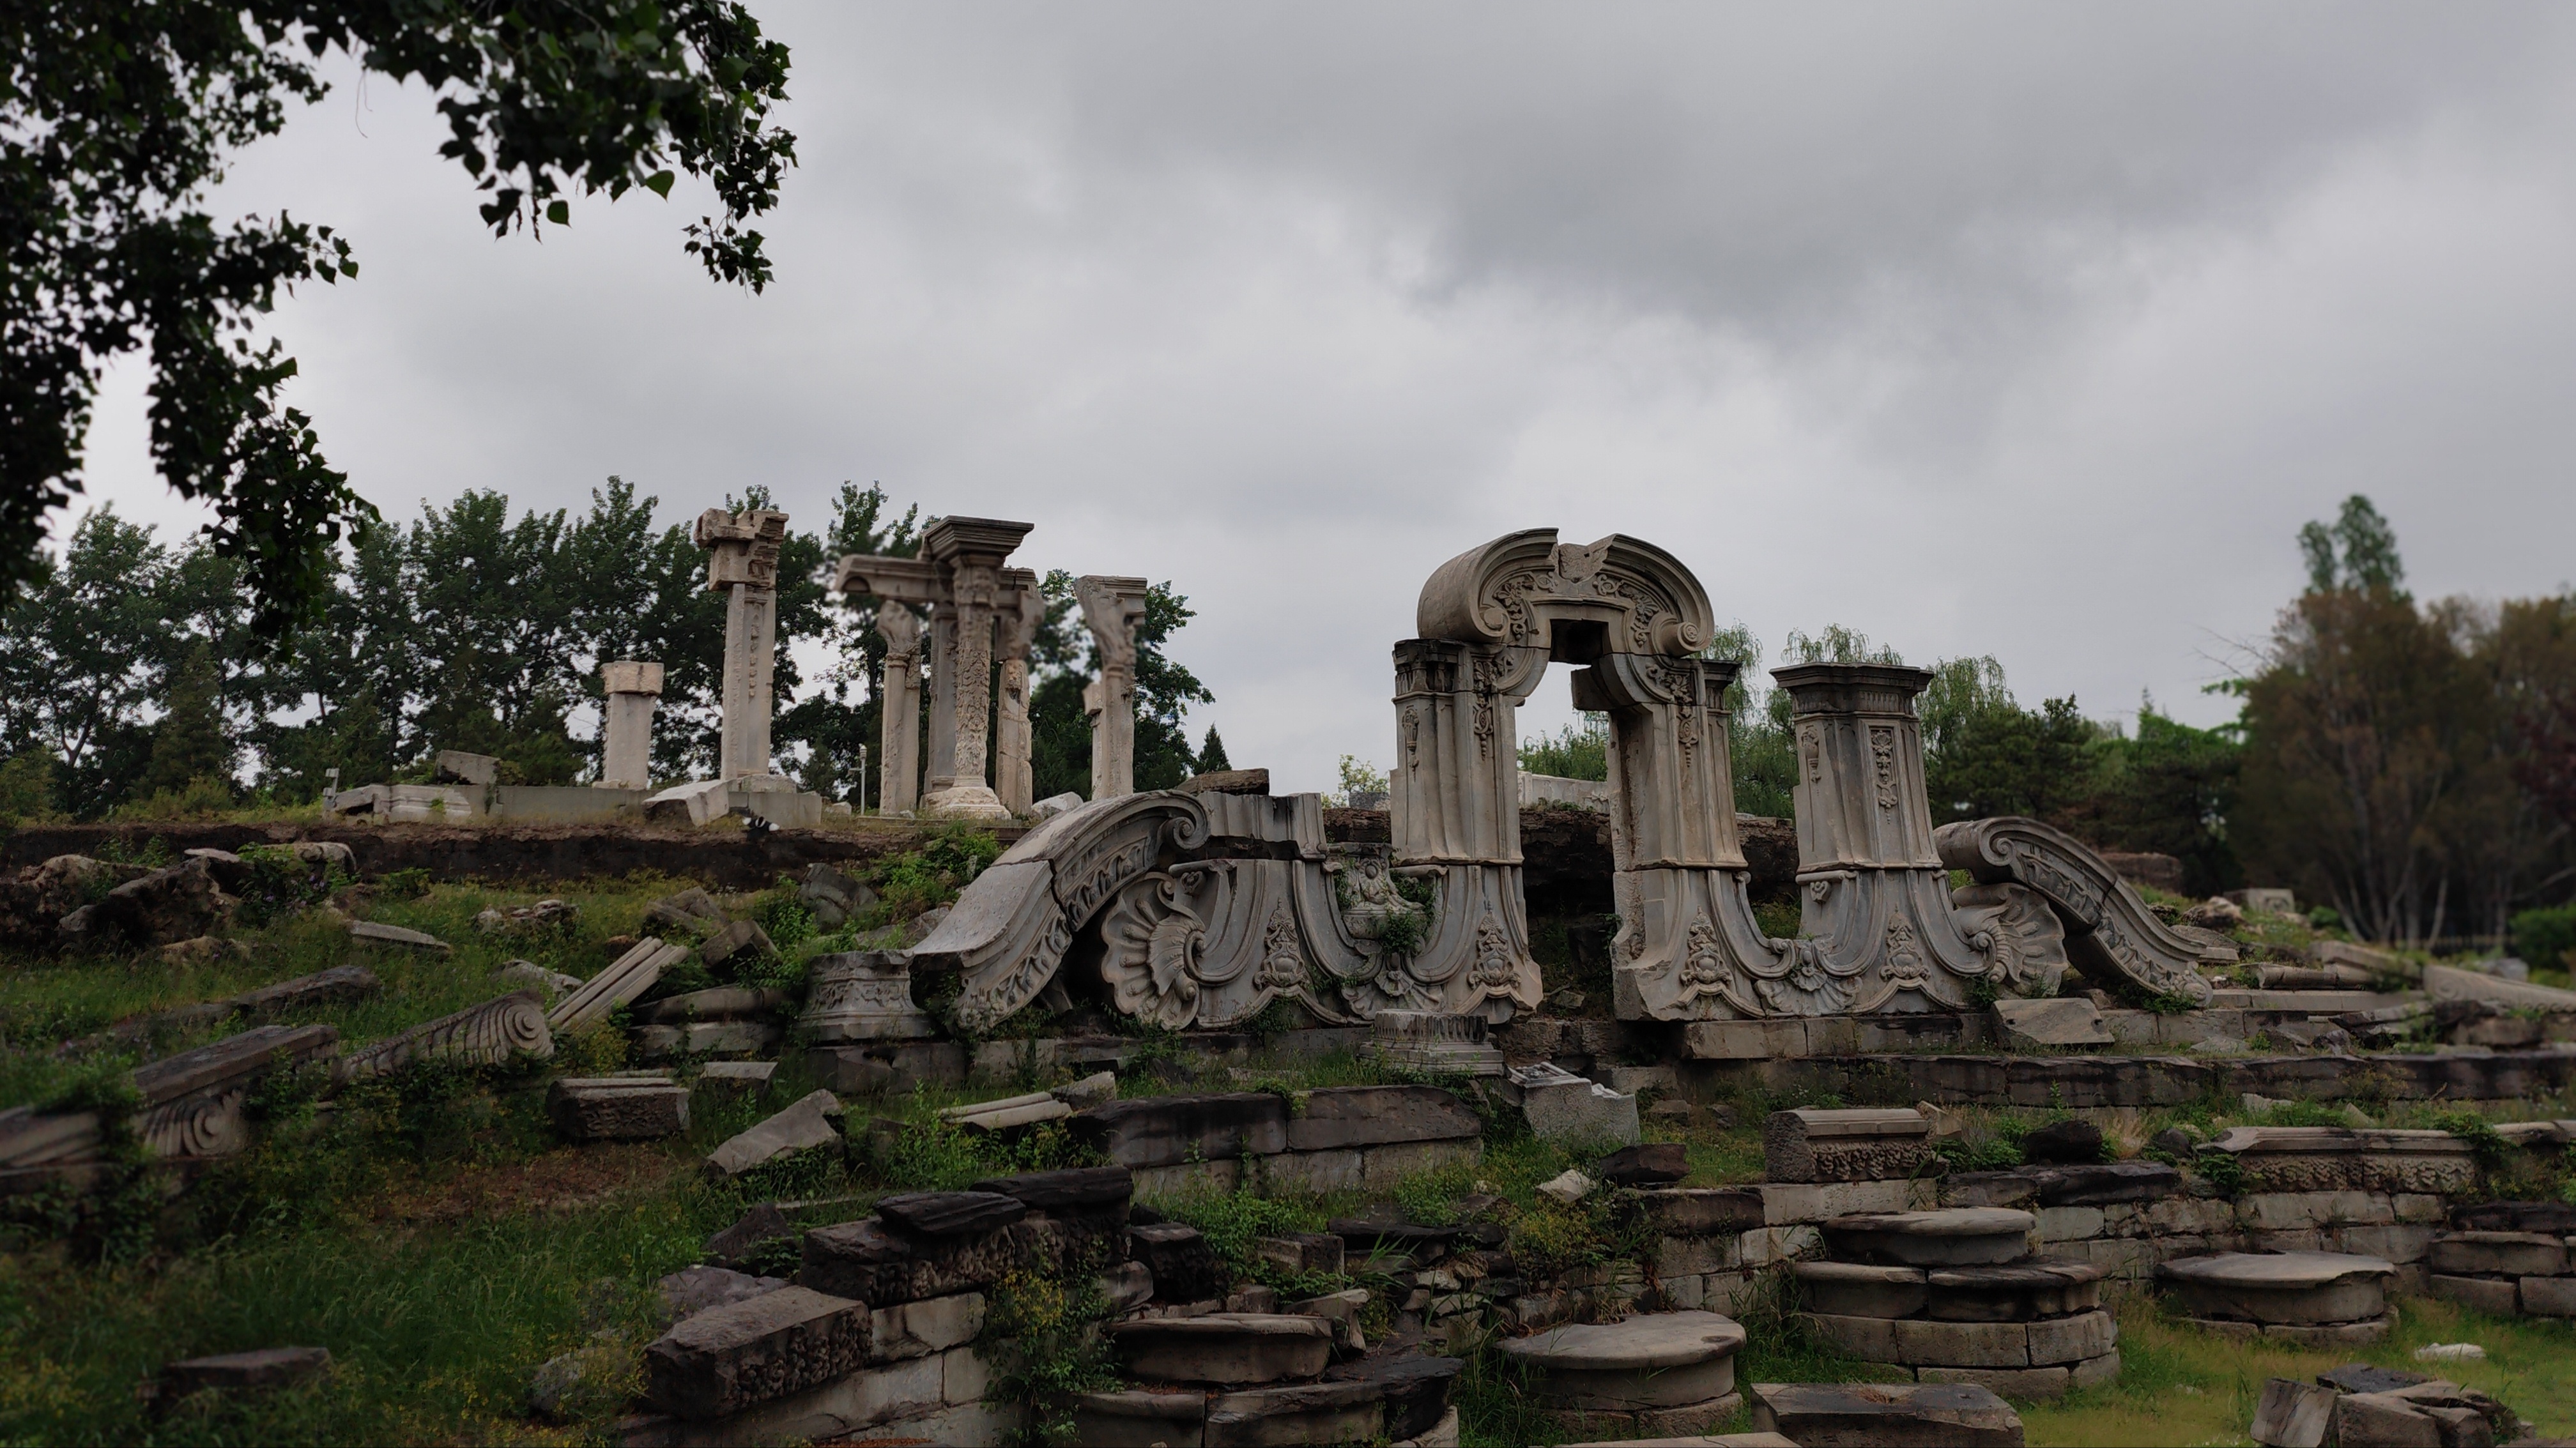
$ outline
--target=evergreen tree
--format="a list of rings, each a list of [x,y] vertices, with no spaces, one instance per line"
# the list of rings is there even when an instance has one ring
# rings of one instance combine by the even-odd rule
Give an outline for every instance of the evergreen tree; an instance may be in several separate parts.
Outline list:
[[[200,644],[175,674],[162,718],[154,729],[150,756],[136,793],[144,797],[162,793],[180,794],[198,780],[217,780],[230,788],[237,750],[226,728],[220,701],[220,682],[210,649]]]
[[[1197,774],[1207,774],[1232,770],[1217,728],[1212,723],[1207,730],[1195,763]]]

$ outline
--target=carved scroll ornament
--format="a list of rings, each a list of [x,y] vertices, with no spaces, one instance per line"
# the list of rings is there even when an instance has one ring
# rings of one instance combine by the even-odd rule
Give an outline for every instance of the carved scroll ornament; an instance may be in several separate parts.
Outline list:
[[[1968,872],[1978,884],[2021,884],[2045,898],[2065,925],[2067,954],[2078,969],[2101,985],[2134,993],[2175,996],[2203,1006],[2211,999],[2211,986],[2197,971],[2202,949],[2157,920],[2138,893],[2093,850],[2053,826],[2022,817],[2001,817],[1943,825],[1934,836],[1944,866]]]

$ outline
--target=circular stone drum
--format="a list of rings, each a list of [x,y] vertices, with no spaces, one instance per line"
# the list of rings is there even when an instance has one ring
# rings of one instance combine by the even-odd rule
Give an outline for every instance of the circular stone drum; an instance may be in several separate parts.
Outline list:
[[[2191,1316],[2203,1326],[2243,1335],[2319,1344],[2378,1340],[2390,1326],[2385,1285],[2395,1272],[2394,1264],[2371,1256],[2323,1252],[2227,1253],[2179,1259],[2161,1265],[2158,1275]]]
[[[1565,1326],[1502,1344],[1504,1355],[1535,1372],[1541,1400],[1551,1407],[1622,1412],[1690,1406],[1725,1398],[1735,1390],[1734,1357],[1746,1339],[1742,1327],[1723,1315],[1698,1311],[1638,1315],[1613,1324]]]
[[[2036,1223],[2032,1213],[2005,1208],[1954,1208],[1931,1211],[1859,1214],[1835,1218],[1824,1224],[1823,1235],[1837,1257],[1887,1264],[1922,1267],[1956,1267],[1997,1265],[2021,1260],[2029,1255],[2029,1236]]]

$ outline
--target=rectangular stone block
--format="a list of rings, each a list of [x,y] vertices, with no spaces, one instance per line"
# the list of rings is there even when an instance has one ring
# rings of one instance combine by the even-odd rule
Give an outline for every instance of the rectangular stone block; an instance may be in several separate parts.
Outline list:
[[[1799,1059],[1809,1056],[1808,1021],[1797,1017],[1772,1019],[1689,1023],[1684,1030],[1684,1053],[1690,1058],[1708,1060],[1772,1060]]]
[[[1288,1150],[1307,1151],[1480,1137],[1483,1120],[1472,1106],[1448,1090],[1423,1084],[1319,1089],[1298,1094],[1292,1101],[1293,1114],[1286,1123],[1286,1145]]]
[[[1852,1356],[1868,1362],[1895,1363],[1903,1361],[1897,1335],[1898,1321],[1894,1319],[1853,1317],[1827,1314],[1803,1313],[1798,1317],[1819,1339]]]
[[[2389,1224],[2395,1221],[2394,1204],[2386,1194],[2353,1190],[2264,1193],[2249,1194],[2239,1201],[2239,1215],[2243,1225],[2252,1230],[2283,1230],[2324,1226]]]
[[[1836,1216],[1870,1212],[1895,1212],[1915,1209],[1916,1191],[1912,1182],[1892,1180],[1838,1183],[1760,1183],[1752,1189],[1761,1195],[1764,1224],[1774,1226],[1796,1223],[1819,1223]],[[1928,1199],[1938,1189],[1928,1180],[1922,1184],[1922,1194]]]
[[[1750,1300],[1756,1284],[1750,1272],[1708,1273],[1703,1279],[1703,1309],[1731,1316],[1737,1315],[1739,1307]]]
[[[1705,1299],[1705,1276],[1696,1272],[1675,1276],[1657,1278],[1657,1289],[1670,1310],[1700,1310]]]
[[[1741,1262],[1740,1239],[1735,1236],[1708,1236],[1704,1237],[1665,1237],[1658,1239],[1654,1259],[1660,1274],[1703,1273],[1735,1269]]]
[[[690,1089],[664,1077],[607,1077],[603,1078],[560,1078],[549,1087],[547,1102],[549,1119],[559,1134],[572,1141],[656,1139],[683,1134],[688,1130]]]
[[[1964,1368],[1925,1366],[1917,1371],[1922,1384],[1973,1385],[1985,1388],[2001,1396],[2045,1401],[2062,1396],[2069,1384],[2071,1375],[2068,1367],[2052,1365],[2037,1367],[2011,1368]]]
[[[1180,1196],[1197,1189],[1224,1195],[1236,1191],[1244,1179],[1243,1161],[1230,1159],[1226,1160],[1134,1169],[1136,1196],[1141,1199]],[[1300,1154],[1327,1157],[1333,1153]],[[1264,1163],[1281,1158],[1261,1158]]]
[[[1663,1188],[1638,1191],[1636,1200],[1647,1222],[1666,1237],[1684,1237],[1739,1233],[1765,1224],[1764,1199],[1757,1190],[1738,1187],[1721,1188]]]
[[[1753,1427],[1758,1433],[1771,1433],[1808,1448],[2023,1448],[2023,1425],[2010,1406],[1981,1384],[1759,1384],[1752,1387]]]
[[[1346,1247],[1343,1238],[1331,1233],[1301,1232],[1257,1239],[1253,1246],[1256,1258],[1289,1273],[1340,1274],[1344,1269]]]
[[[2568,1271],[2568,1254],[2562,1238],[2536,1233],[2476,1231],[2445,1234],[2432,1242],[2429,1255],[2432,1270],[2441,1274],[2551,1277]]]
[[[2436,1230],[2428,1225],[2348,1226],[2333,1230],[2337,1250],[2362,1255],[2377,1256],[2398,1265],[2426,1261]]]
[[[646,1348],[647,1397],[664,1410],[691,1421],[715,1418],[808,1389],[859,1370],[869,1355],[872,1319],[867,1304],[795,1286],[689,1316]]]
[[[1474,1164],[1482,1159],[1482,1139],[1398,1143],[1366,1148],[1361,1153],[1364,1189],[1374,1192],[1390,1191],[1404,1179],[1458,1164]]]
[[[2518,1282],[2520,1307],[2524,1314],[2565,1318],[2576,1317],[2576,1276],[2524,1276]]]
[[[1287,1102],[1266,1091],[1207,1095],[1162,1097],[1104,1103],[1076,1114],[1069,1122],[1074,1139],[1105,1153],[1113,1162],[1136,1169],[1228,1160],[1248,1155],[1271,1155],[1287,1149]]]
[[[982,1290],[1015,1267],[1046,1257],[1044,1228],[1062,1224],[1021,1221],[984,1235],[933,1242],[911,1240],[887,1231],[876,1217],[811,1229],[802,1235],[802,1265],[797,1279],[802,1286],[882,1307]]]
[[[2244,1234],[2248,1250],[2254,1252],[2310,1252],[2328,1250],[2330,1246],[2325,1228],[2268,1231],[2249,1231]]]
[[[2431,1295],[2459,1302],[2475,1310],[2499,1316],[2511,1316],[2519,1311],[2518,1283],[2514,1280],[2452,1276],[2437,1273],[2429,1277]]]
[[[983,1326],[987,1301],[980,1293],[965,1293],[915,1301],[873,1311],[871,1327],[871,1361],[891,1362],[943,1352],[972,1342]]]
[[[2109,1312],[2097,1310],[2060,1318],[2038,1320],[2028,1324],[2028,1353],[2033,1365],[2070,1364],[2100,1357],[2116,1348],[2119,1332]]]
[[[1741,1235],[1741,1259],[1746,1267],[1760,1267],[1782,1262],[1812,1258],[1821,1254],[1821,1233],[1813,1224],[1791,1226],[1758,1228]]]
[[[2102,1209],[2088,1206],[2042,1207],[2036,1214],[2038,1239],[2043,1243],[2051,1243],[2087,1239],[2103,1235],[2106,1219]]]
[[[1319,1195],[1364,1189],[1364,1152],[1354,1149],[1320,1151],[1293,1151],[1258,1159],[1260,1170],[1273,1186],[1309,1191]],[[1161,1168],[1148,1171],[1186,1171],[1186,1168]],[[1223,1163],[1234,1167],[1239,1163]]]
[[[1899,1356],[1893,1361],[1925,1366],[2013,1368],[2030,1366],[2027,1326],[2021,1323],[1964,1323],[1901,1318],[1893,1323]]]
[[[2444,1222],[2448,1215],[2448,1199],[2437,1195],[2398,1193],[2391,1198],[2396,1221],[2411,1224]]]
[[[1764,1134],[1766,1174],[1774,1181],[1793,1183],[1870,1181],[1909,1178],[1919,1171],[1929,1151],[1929,1123],[1917,1110],[1870,1108],[1839,1110],[1803,1108],[1772,1113],[1766,1120]]]
[[[2229,1233],[2238,1228],[2237,1212],[2233,1203],[2224,1199],[2207,1200],[2189,1197],[2174,1197],[2143,1205],[2139,1218],[2149,1235],[2171,1235]]]

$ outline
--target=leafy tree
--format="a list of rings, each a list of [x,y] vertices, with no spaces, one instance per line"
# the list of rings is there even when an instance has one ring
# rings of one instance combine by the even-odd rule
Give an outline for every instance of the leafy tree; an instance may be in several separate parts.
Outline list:
[[[174,631],[167,617],[172,558],[147,527],[126,522],[107,506],[88,512],[75,527],[60,559],[42,557],[34,590],[0,621],[0,716],[12,754],[40,749],[58,763],[55,786],[60,807],[85,818],[121,800],[148,763],[153,736],[147,715],[164,690]]]
[[[1032,652],[1032,670],[1048,669],[1031,690],[1032,760],[1035,793],[1041,798],[1069,789],[1090,796],[1090,728],[1082,697],[1083,686],[1099,674],[1098,652],[1077,639],[1072,623],[1074,578],[1058,569],[1043,579],[1040,592],[1050,601],[1050,627],[1042,628]],[[1171,658],[1163,646],[1195,614],[1167,582],[1149,586],[1145,614],[1135,627],[1136,722],[1134,780],[1138,791],[1172,788],[1194,772],[1196,759],[1183,724],[1190,704],[1213,702],[1214,696],[1187,668]]]
[[[2237,724],[2199,730],[2160,713],[2150,701],[2141,704],[2134,739],[2108,730],[2093,743],[2094,771],[2089,798],[2074,804],[2065,823],[2112,849],[2169,854],[2183,862],[2185,891],[2201,897],[2241,886],[2246,880],[2228,826],[2236,806],[2242,747]]]
[[[1553,736],[1542,734],[1518,745],[1519,768],[1529,773],[1595,781],[1608,781],[1609,722],[1606,714],[1586,713],[1580,726],[1567,723]]]
[[[863,805],[874,782],[863,777],[861,760],[874,760],[882,738],[883,667],[888,647],[875,625],[883,607],[908,607],[871,598],[843,598],[822,612],[821,630],[834,660],[820,680],[822,688],[796,700],[779,714],[773,737],[783,747],[802,747],[806,752],[799,776],[807,787],[828,796]],[[913,557],[920,546],[919,507],[910,505],[900,518],[888,519],[889,499],[881,483],[860,489],[845,480],[837,496],[833,520],[819,550],[821,574],[825,579],[843,555]]]
[[[2314,520],[2301,527],[2298,539],[2312,593],[2391,591],[2396,591],[2404,577],[2393,528],[2365,495],[2355,494],[2346,499],[2333,526]]]
[[[201,643],[177,672],[165,702],[165,711],[154,729],[149,759],[139,785],[140,794],[182,793],[199,780],[218,780],[230,786],[238,752],[225,726],[220,697],[220,682],[210,651]]]
[[[297,363],[254,335],[282,289],[357,275],[346,239],[283,214],[222,226],[204,208],[231,153],[282,128],[289,104],[326,94],[313,61],[336,46],[369,70],[437,90],[452,138],[440,149],[478,179],[495,234],[569,223],[572,193],[669,192],[679,171],[711,181],[723,213],[688,226],[686,246],[715,278],[762,288],[771,274],[761,235],[745,223],[773,207],[794,138],[765,124],[784,92],[788,56],[735,0],[522,0],[502,8],[393,0],[173,0],[141,5],[110,0],[0,4],[0,256],[0,584],[13,593],[42,588],[45,519],[79,490],[91,405],[106,360],[149,347],[152,369],[151,452],[173,490],[214,506],[213,551],[242,561],[255,624],[270,636],[316,611],[335,569],[334,544],[367,531],[377,515],[326,462],[310,418],[280,401]]]

